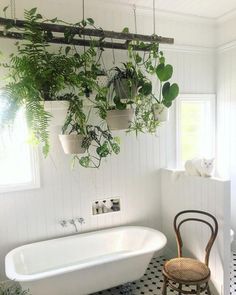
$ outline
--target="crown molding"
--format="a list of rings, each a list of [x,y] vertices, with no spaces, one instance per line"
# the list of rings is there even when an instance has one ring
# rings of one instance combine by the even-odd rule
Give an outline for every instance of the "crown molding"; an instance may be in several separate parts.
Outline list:
[[[236,40],[229,42],[225,44],[221,45],[217,47],[217,51],[220,52],[228,51],[236,48]]]
[[[160,47],[161,50],[173,52],[191,53],[198,53],[202,54],[203,53],[207,53],[214,54],[216,49],[215,48],[215,47],[194,46],[188,45],[175,44],[171,45],[165,44],[161,44]]]
[[[194,22],[206,24],[215,25],[228,21],[234,18],[236,18],[236,9],[232,11],[226,13],[221,16],[217,17],[205,17],[192,14],[188,14],[176,12],[172,12],[164,10],[160,10],[156,7],[156,15],[161,18],[171,18],[173,21],[173,18],[177,20],[178,19]],[[128,2],[124,0],[116,1],[118,0],[99,0],[104,2],[107,4],[115,5],[119,7],[127,7],[131,9],[131,12],[136,6],[136,11],[142,11],[142,13],[152,14],[154,10],[150,7],[142,5],[135,5],[130,3],[126,3]]]
[[[216,19],[216,22],[219,24],[221,24],[231,20],[235,18],[236,18],[236,9],[234,10],[229,12],[224,14],[224,15],[221,16]]]
[[[170,18],[171,20],[175,19],[173,20],[189,21],[193,23],[198,23],[212,25],[216,25],[216,19],[194,15],[186,14],[182,13],[172,12],[164,10],[160,10],[156,8],[155,10],[156,12],[157,22],[159,17],[161,19],[166,19]],[[108,0],[99,0],[107,4],[121,8],[125,7],[129,8],[131,13],[133,13],[134,8],[136,8],[136,13],[142,12],[142,14],[149,15],[153,16],[153,11],[152,7],[144,6],[140,5],[136,5],[129,3],[128,3],[124,0],[120,1]]]

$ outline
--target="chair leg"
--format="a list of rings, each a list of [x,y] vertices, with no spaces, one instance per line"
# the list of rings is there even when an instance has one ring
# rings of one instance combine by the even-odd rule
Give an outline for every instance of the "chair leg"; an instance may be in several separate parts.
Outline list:
[[[162,295],[167,295],[167,279],[164,275],[164,279],[162,291]]]
[[[178,294],[179,295],[183,294],[182,293],[181,290],[182,292],[182,284],[180,282],[178,289],[180,290]]]
[[[209,285],[207,287],[207,294],[210,295],[211,295],[211,293]]]
[[[201,294],[201,290],[200,285],[197,285],[196,288],[196,295],[200,295]]]

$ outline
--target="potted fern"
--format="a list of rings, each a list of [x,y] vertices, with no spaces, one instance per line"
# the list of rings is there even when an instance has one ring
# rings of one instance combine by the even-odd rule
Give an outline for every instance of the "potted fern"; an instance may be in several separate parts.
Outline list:
[[[9,72],[9,82],[5,88],[5,96],[7,100],[7,107],[5,111],[6,116],[3,119],[3,124],[7,124],[15,119],[15,115],[20,108],[24,107],[28,125],[31,130],[31,141],[34,143],[42,143],[43,147],[43,152],[46,156],[49,151],[49,124],[56,125],[63,125],[69,105],[68,101],[66,100],[67,94],[76,89],[84,93],[88,87],[96,78],[96,74],[94,69],[97,66],[92,63],[96,54],[95,50],[91,47],[80,55],[76,50],[76,47],[72,45],[64,47],[60,47],[56,46],[52,49],[49,43],[53,36],[51,31],[46,31],[40,26],[40,22],[45,21],[35,8],[24,13],[26,24],[24,31],[26,40],[21,43],[16,43],[17,53],[10,55],[10,63],[2,65],[8,68]],[[72,40],[74,35],[69,32],[65,32],[65,38]],[[93,71],[88,70],[93,64]],[[55,19],[50,21],[55,23]],[[80,26],[80,23],[76,25]]]

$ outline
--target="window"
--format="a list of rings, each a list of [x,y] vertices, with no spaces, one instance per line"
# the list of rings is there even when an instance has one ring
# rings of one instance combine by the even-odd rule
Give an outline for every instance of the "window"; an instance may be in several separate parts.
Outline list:
[[[180,95],[177,100],[177,107],[176,111],[177,115],[177,167],[182,168],[187,159],[191,159],[197,157],[201,157],[210,158],[214,157],[215,151],[215,95],[202,94],[196,95],[188,94]]]
[[[34,188],[39,187],[39,173],[38,168],[37,153],[27,142],[28,135],[28,131],[25,119],[23,110],[18,113],[14,126],[9,130],[1,130],[0,137],[0,193],[3,192],[30,189]],[[2,112],[3,106],[0,99],[0,117]]]

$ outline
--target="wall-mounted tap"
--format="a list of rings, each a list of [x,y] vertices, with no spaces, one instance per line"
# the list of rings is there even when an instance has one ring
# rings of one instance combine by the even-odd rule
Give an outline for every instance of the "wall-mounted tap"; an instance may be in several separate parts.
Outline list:
[[[67,221],[66,220],[62,220],[59,222],[62,227],[66,227],[67,225]]]
[[[66,226],[71,225],[75,228],[75,232],[78,233],[79,231],[77,224],[77,221],[82,227],[82,224],[86,223],[85,222],[84,218],[80,217],[76,218],[74,218],[66,220],[63,220],[59,221],[59,224],[63,227],[68,227]]]
[[[77,219],[78,223],[82,224],[81,225],[85,223],[85,222],[84,218],[80,217],[78,218]]]
[[[76,219],[70,219],[68,222],[72,225],[74,226],[76,233],[78,233],[78,228],[76,224]]]

